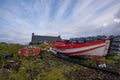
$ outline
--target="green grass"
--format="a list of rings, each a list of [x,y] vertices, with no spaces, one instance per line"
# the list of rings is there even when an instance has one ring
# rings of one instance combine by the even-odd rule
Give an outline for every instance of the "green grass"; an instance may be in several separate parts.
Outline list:
[[[120,56],[118,55],[114,55],[116,54],[112,55],[111,55],[105,60],[107,64],[113,65],[117,62],[118,65],[120,65],[118,62],[119,60],[120,62]]]
[[[40,44],[39,47],[44,48],[49,45],[47,44]]]
[[[9,74],[6,76],[2,76],[1,78],[1,74],[0,74],[1,80],[31,80],[29,79],[34,80],[68,80],[70,79],[68,74],[73,71],[83,69],[83,66],[78,65],[70,62],[65,61],[61,59],[56,58],[53,56],[51,52],[43,51],[42,52],[43,58],[42,60],[39,56],[29,57],[24,57],[21,59],[20,60],[17,56],[17,54],[19,50],[22,46],[18,44],[2,44],[4,43],[0,44],[0,55],[7,53],[13,53],[14,55],[14,57],[9,59],[9,60],[11,60],[20,61],[21,63],[19,70],[19,71],[15,72],[17,71],[10,69]],[[107,64],[115,64],[113,63],[117,60],[120,60],[120,56],[109,56],[108,59],[105,60]],[[7,64],[6,63],[6,62],[8,59],[5,59],[1,58],[0,61],[0,67]],[[91,63],[95,64],[93,62],[89,60],[85,60],[84,63],[88,63],[93,64]],[[43,44],[38,46],[42,47],[40,48],[44,48],[47,46]],[[71,77],[71,80],[76,80],[76,78],[75,77]],[[100,79],[100,75],[96,75],[99,77]],[[3,73],[1,71],[0,69],[0,73]]]
[[[55,68],[51,70],[50,74],[47,74],[49,75],[44,78],[46,80],[67,80],[67,79],[63,74],[64,70],[63,72],[63,69],[57,69]]]
[[[0,44],[0,54],[11,53],[15,54],[19,52],[18,51],[22,46],[18,44]]]
[[[14,57],[9,59],[10,61],[11,59],[17,61],[18,61],[18,59],[17,55],[19,50],[22,46],[18,44],[12,44],[0,43],[0,65],[4,64],[3,65],[7,62],[5,61],[8,60],[8,59],[3,58],[3,54],[5,54],[10,53],[14,55]]]
[[[44,49],[41,53],[45,55],[47,57],[51,56],[52,54],[52,52],[49,52],[45,50]]]

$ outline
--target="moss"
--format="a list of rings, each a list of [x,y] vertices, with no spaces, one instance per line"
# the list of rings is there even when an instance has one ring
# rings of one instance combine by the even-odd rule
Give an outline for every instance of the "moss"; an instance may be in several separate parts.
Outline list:
[[[30,75],[26,73],[24,69],[20,69],[19,72],[15,73],[17,72],[12,71],[10,72],[9,77],[8,79],[11,80],[28,80],[30,76]]]
[[[118,66],[119,64],[120,66],[119,62],[120,60],[120,56],[118,55],[112,55],[110,56],[105,60],[107,64],[114,65],[116,62]]]
[[[67,80],[67,79],[63,74],[63,70],[61,69],[54,69],[48,74],[49,75],[45,77],[44,80]]]
[[[49,73],[48,76],[45,77],[45,80],[69,80],[68,76],[65,74],[67,74],[72,71],[78,69],[82,68],[82,67],[76,64],[72,64],[71,66],[67,66],[65,65],[61,66],[53,67]],[[55,64],[56,64],[56,63],[55,62]]]
[[[54,68],[58,66],[59,66],[60,62],[58,61],[51,61],[47,63],[50,65],[50,68]]]

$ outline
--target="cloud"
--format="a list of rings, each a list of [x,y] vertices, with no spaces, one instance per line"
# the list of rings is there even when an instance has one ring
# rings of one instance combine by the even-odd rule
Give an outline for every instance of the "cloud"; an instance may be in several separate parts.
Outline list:
[[[71,2],[67,0],[63,1],[65,0],[62,0],[61,6],[58,11],[55,17],[58,19],[60,19],[61,18],[68,7],[70,3]]]
[[[119,23],[120,23],[120,19],[118,18],[116,18],[112,21]]]
[[[4,41],[18,43],[28,43],[31,39],[31,33],[34,32],[35,34],[42,35],[48,35],[52,36],[52,35],[56,36],[61,35],[63,39],[64,38],[78,37],[82,36],[97,35],[101,34],[110,35],[114,34],[115,35],[119,34],[120,30],[119,28],[120,24],[120,5],[119,0],[28,0],[11,0],[13,1],[7,0],[3,0],[0,4],[0,29],[0,41]]]
[[[115,18],[120,18],[120,7],[118,11],[115,15]]]
[[[79,31],[75,33],[77,34],[75,35],[84,36],[82,35],[86,36],[91,35],[91,36],[100,35],[109,35],[107,36],[112,35],[120,35],[120,19],[118,16],[116,19],[116,14],[118,14],[120,11],[120,10],[115,14],[115,15],[112,20],[112,21],[108,23],[104,23],[103,25],[97,27],[96,25],[89,26],[83,27],[82,28],[81,26],[82,30],[78,29],[80,28],[79,25],[77,29]],[[89,30],[88,31],[88,29],[89,29]]]
[[[10,26],[3,26],[5,27],[1,27],[1,29],[5,29],[5,31],[1,33],[0,34],[1,39],[0,40],[2,40],[7,39],[5,41],[9,42],[18,43],[28,43],[29,40],[30,42],[31,37],[30,39],[31,35],[30,36],[31,33],[24,32],[20,32],[19,30],[14,28]]]

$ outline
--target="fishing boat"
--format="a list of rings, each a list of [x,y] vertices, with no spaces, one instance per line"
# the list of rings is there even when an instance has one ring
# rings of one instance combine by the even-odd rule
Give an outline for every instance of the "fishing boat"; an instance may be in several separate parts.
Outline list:
[[[83,55],[94,56],[103,56],[107,55],[110,43],[110,40],[108,39],[103,39],[101,40],[97,40],[89,42],[81,43],[73,43],[69,41],[54,41],[53,44],[53,48],[55,52],[56,50],[56,52],[65,56],[79,56]]]
[[[39,55],[41,51],[41,49],[39,47],[35,46],[28,46],[21,48],[19,51],[19,55],[24,56],[30,56]]]

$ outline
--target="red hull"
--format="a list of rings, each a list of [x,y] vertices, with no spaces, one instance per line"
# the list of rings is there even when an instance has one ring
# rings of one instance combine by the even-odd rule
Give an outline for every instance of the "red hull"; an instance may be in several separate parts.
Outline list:
[[[81,55],[91,55],[102,56],[107,54],[107,50],[105,49],[108,49],[110,41],[105,39],[103,40],[99,40],[91,42],[81,43],[72,43],[68,42],[56,41],[53,43],[54,49],[61,54],[67,56],[69,56],[78,55],[76,56]]]
[[[24,56],[39,55],[41,51],[42,50],[38,47],[33,47],[35,48],[24,48],[20,49],[20,54]]]
[[[58,49],[64,49],[62,50],[66,49],[79,48],[85,47],[88,46],[86,47],[94,45],[99,44],[105,43],[106,40],[99,40],[97,41],[84,43],[75,43],[73,44],[69,42],[65,42],[59,41],[54,42],[54,47]]]

